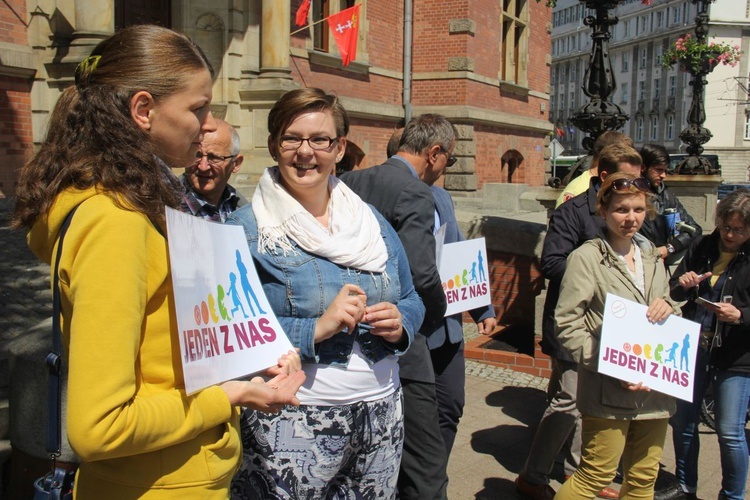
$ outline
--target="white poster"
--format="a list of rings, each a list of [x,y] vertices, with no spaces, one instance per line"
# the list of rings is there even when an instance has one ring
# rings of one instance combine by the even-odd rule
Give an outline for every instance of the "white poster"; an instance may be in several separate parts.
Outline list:
[[[257,372],[276,364],[278,358],[290,350],[292,346],[272,312],[258,278],[242,227],[215,223],[168,208],[166,214],[170,257],[182,363],[186,388],[188,395],[209,386]]]
[[[491,300],[486,247],[484,238],[470,240],[440,245],[437,248],[439,258],[438,265],[441,280],[448,304],[445,316],[451,315],[491,304]]]
[[[647,306],[608,293],[606,301],[599,352],[599,372],[632,383],[642,383],[652,389],[691,402],[693,397],[694,370],[701,325],[672,314],[665,322],[658,324],[651,324],[646,317]]]

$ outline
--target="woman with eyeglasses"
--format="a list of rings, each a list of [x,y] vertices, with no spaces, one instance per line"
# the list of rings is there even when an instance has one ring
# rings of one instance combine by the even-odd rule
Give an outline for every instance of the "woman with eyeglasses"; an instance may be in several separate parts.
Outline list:
[[[232,485],[234,499],[313,498],[394,498],[403,441],[403,413],[397,359],[408,348],[424,317],[424,306],[415,291],[406,255],[397,235],[385,219],[332,174],[345,149],[350,120],[338,98],[319,89],[305,88],[288,92],[275,103],[268,116],[268,149],[279,165],[265,169],[250,204],[233,213],[227,221],[243,225],[265,293],[287,336],[300,351],[307,380],[298,393],[300,407],[287,406],[275,417],[248,410],[243,416],[243,464]]]
[[[606,178],[598,194],[597,210],[606,223],[604,235],[585,243],[569,256],[555,313],[558,337],[563,347],[569,351],[578,365],[577,406],[582,415],[582,455],[578,469],[556,494],[555,499],[592,499],[614,479],[621,457],[623,466],[623,482],[619,498],[652,498],[669,417],[674,412],[674,399],[639,384],[627,383],[597,372],[600,336],[607,292],[648,306],[647,317],[651,323],[662,322],[677,309],[669,298],[667,275],[658,251],[653,244],[637,233],[651,207],[648,180],[617,172]]]
[[[722,488],[719,494],[719,499],[744,499],[748,473],[748,447],[745,434],[746,414],[750,398],[750,287],[750,190],[740,189],[729,194],[717,205],[715,217],[716,230],[692,244],[671,281],[673,299],[687,301],[683,308],[686,317],[701,324],[701,343],[697,364],[693,403],[678,401],[677,411],[672,421],[676,460],[676,475],[688,498],[696,498],[698,470],[699,439],[697,430],[700,406],[709,380],[713,375],[716,429],[719,440],[722,471]],[[695,302],[700,297],[716,305]]]

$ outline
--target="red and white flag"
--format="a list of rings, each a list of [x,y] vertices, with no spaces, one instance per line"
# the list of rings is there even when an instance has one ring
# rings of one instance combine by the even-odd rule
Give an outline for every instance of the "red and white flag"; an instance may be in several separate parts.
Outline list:
[[[303,26],[307,24],[308,15],[310,8],[310,0],[303,0],[302,4],[299,7],[296,13],[295,22],[297,26]]]
[[[350,62],[356,58],[359,20],[359,4],[335,14],[328,17],[328,21],[331,32],[337,44],[342,60],[342,66],[347,66]]]

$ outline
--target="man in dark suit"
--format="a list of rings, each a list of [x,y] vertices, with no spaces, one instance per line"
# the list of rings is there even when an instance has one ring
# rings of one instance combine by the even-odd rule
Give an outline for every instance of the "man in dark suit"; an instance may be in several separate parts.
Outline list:
[[[400,376],[404,395],[405,441],[398,483],[400,499],[446,499],[447,477],[447,456],[444,442],[439,429],[434,373],[426,338],[443,321],[447,303],[436,264],[434,229],[436,217],[435,206],[429,186],[443,174],[452,156],[457,134],[454,128],[446,118],[436,114],[425,114],[411,120],[405,127],[397,153],[381,165],[344,174],[341,179],[366,202],[372,204],[391,224],[397,232],[407,254],[415,287],[426,308],[425,320],[409,350],[399,360]]]
[[[463,412],[465,401],[465,362],[462,312],[444,318],[442,322],[427,338],[435,375],[440,429],[449,457],[456,436],[458,424]],[[440,226],[445,226],[444,244],[464,241],[465,237],[458,226],[451,196],[446,190],[436,185],[431,185]],[[473,320],[477,323],[480,334],[491,335],[497,323],[494,308],[489,305],[468,311]]]
[[[463,325],[462,314],[458,313],[444,318],[427,337],[435,377],[440,431],[444,441],[448,458],[451,452],[465,403],[465,367]],[[432,183],[430,187],[433,195],[436,215],[435,234],[440,226],[445,226],[444,244],[466,240],[457,223],[452,199],[448,191]],[[497,323],[494,308],[490,305],[469,311],[472,318],[477,324],[480,334],[491,335]],[[403,129],[398,129],[392,135],[386,147],[389,158],[397,153]],[[451,166],[451,159],[447,166]]]

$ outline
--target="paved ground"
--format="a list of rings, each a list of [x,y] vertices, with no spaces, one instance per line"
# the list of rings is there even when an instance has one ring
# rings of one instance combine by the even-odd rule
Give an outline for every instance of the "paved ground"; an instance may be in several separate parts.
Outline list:
[[[546,380],[510,370],[488,366],[474,361],[467,361],[467,404],[449,466],[449,495],[452,500],[473,499],[506,499],[521,498],[515,494],[513,481],[522,467],[532,439],[535,427],[544,409]],[[10,202],[0,199],[0,399],[7,397],[7,345],[9,341],[51,314],[51,299],[48,266],[39,263],[26,247],[24,234],[8,229]],[[715,434],[705,427],[702,434],[699,498],[714,499],[719,489],[720,477],[719,457]],[[671,439],[667,440],[663,462],[668,470],[673,470],[673,457]],[[558,488],[562,473],[558,466],[552,486]]]
[[[7,346],[10,341],[33,325],[50,316],[52,299],[49,283],[49,266],[40,263],[27,247],[24,233],[20,231],[11,231],[8,226],[10,215],[11,205],[8,199],[0,199],[0,398],[7,398],[8,377],[7,368]]]
[[[510,370],[488,366],[474,361],[467,361],[467,401],[464,417],[461,422],[449,465],[449,496],[450,500],[487,499],[508,499],[523,498],[515,492],[513,482],[523,466],[539,419],[546,405],[545,393],[546,379],[536,378]],[[709,428],[701,425],[700,478],[698,496],[702,499],[715,499],[720,488],[721,474],[718,445],[715,433]],[[660,480],[670,481],[675,466],[671,435],[667,439],[663,460],[664,472]],[[563,477],[562,466],[557,466],[553,474],[552,487],[557,490]],[[750,498],[750,488],[745,497]]]

